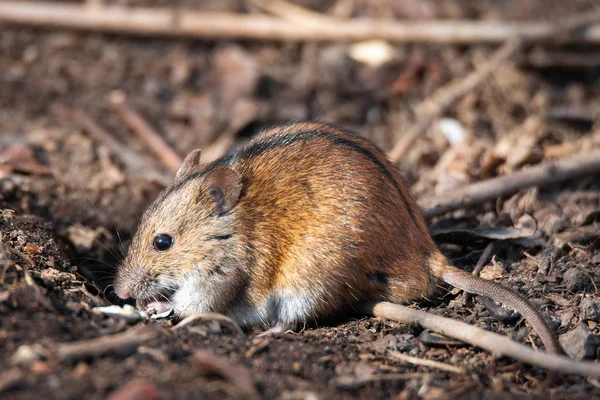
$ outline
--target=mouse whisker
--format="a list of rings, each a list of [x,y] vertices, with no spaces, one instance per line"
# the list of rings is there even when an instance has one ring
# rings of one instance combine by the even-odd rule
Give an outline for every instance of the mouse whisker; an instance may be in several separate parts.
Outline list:
[[[120,254],[111,253],[115,258],[120,259],[124,258],[126,254],[126,250],[119,231],[117,226],[113,223],[112,225],[116,232],[117,240],[117,248]],[[96,206],[83,186],[80,183],[79,186],[94,209],[96,213],[104,225],[107,226],[109,225],[103,215],[101,214]]]

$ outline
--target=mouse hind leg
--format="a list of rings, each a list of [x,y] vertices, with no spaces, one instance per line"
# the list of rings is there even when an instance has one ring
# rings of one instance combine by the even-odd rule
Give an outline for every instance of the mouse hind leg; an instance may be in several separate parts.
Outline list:
[[[274,291],[268,302],[268,310],[269,318],[272,323],[270,330],[274,333],[280,333],[290,329],[295,329],[298,325],[306,322],[310,320],[314,320],[322,315],[323,304],[325,299],[315,293],[310,289],[302,289],[294,290],[290,288]]]
[[[413,269],[410,273],[403,272],[402,268],[394,268],[389,275],[388,282],[384,291],[384,300],[390,301],[396,303],[405,303],[413,301],[426,300],[436,292],[437,288],[437,279],[425,268],[418,270]]]

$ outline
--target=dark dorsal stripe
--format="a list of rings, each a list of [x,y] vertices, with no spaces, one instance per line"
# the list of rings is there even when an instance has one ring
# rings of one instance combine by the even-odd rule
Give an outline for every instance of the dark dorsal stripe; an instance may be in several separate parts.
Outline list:
[[[343,131],[347,135],[351,136],[354,140],[330,132],[327,128],[333,125],[322,124],[324,130],[315,129],[299,130],[292,132],[285,132],[285,124],[281,134],[276,134],[262,139],[259,133],[254,140],[247,144],[230,151],[220,159],[216,160],[203,169],[188,176],[179,182],[175,182],[167,188],[155,203],[153,209],[172,193],[191,181],[203,176],[217,168],[231,166],[239,161],[253,158],[271,150],[281,149],[300,141],[308,141],[314,138],[325,138],[335,145],[348,148],[364,156],[377,166],[380,171],[396,188],[410,216],[416,223],[416,218],[410,205],[399,184],[387,166],[371,151],[358,141],[368,144],[365,139],[351,132]],[[382,158],[386,156],[378,150]]]

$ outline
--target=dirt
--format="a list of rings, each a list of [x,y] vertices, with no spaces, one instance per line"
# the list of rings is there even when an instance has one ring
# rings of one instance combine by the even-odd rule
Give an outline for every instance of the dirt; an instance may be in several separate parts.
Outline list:
[[[452,79],[463,76],[493,52],[494,46],[393,45],[393,57],[382,66],[370,66],[348,57],[350,43],[282,44],[277,42],[164,40],[1,26],[0,43],[0,352],[0,397],[13,399],[46,398],[228,398],[253,397],[242,378],[248,374],[258,397],[288,399],[409,398],[534,398],[547,372],[474,348],[445,341],[431,344],[420,328],[347,313],[278,337],[256,338],[257,329],[240,334],[227,323],[213,320],[173,331],[171,320],[132,323],[98,314],[93,308],[119,302],[109,285],[144,209],[160,191],[169,173],[114,112],[109,100],[116,90],[127,95],[127,100],[181,156],[199,146],[219,155],[218,139],[229,135],[234,143],[247,139],[265,126],[290,120],[317,119],[332,121],[361,133],[388,151],[414,119],[414,106]],[[442,133],[444,128],[436,121],[431,134],[419,140],[399,164],[417,198],[532,165],[599,148],[600,65],[535,65],[530,54],[568,54],[593,58],[599,47],[581,45],[576,47],[532,46],[444,114],[461,125],[467,140],[453,147]],[[600,176],[595,175],[522,193],[428,221],[433,233],[442,228],[452,233],[434,235],[442,251],[457,265],[471,271],[491,238],[474,234],[476,228],[510,226],[517,230],[532,214],[538,228],[535,234],[495,242],[493,255],[480,274],[516,289],[538,306],[558,336],[585,325],[592,345],[600,330],[594,311],[600,282]],[[413,2],[356,2],[355,15],[402,18],[557,19],[573,11],[589,9],[592,2],[503,1],[497,2],[422,2],[419,9],[406,6]],[[478,301],[452,290],[437,301],[417,306],[541,347],[539,340],[518,317],[502,322]],[[55,350],[62,344],[119,334],[145,324],[155,337],[139,345],[101,355],[63,360]],[[600,381],[562,374],[544,396],[555,398],[588,398],[600,396]],[[461,374],[394,360],[391,350],[464,368]],[[74,116],[81,110],[117,140],[126,153],[110,148]],[[212,2],[190,3],[189,8],[258,13],[256,8],[240,1]],[[325,13],[335,2],[303,1],[305,5]],[[32,346],[38,352],[33,362],[16,357]],[[163,1],[134,1],[135,5],[165,6]],[[133,168],[126,154],[134,154],[142,168]],[[205,348],[218,358],[199,361]],[[587,358],[598,358],[597,343]],[[569,342],[567,352],[579,345]]]

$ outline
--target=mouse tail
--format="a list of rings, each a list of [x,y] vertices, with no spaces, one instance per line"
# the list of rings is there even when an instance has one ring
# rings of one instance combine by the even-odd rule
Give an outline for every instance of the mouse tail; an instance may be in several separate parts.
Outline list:
[[[524,296],[509,288],[495,282],[478,277],[463,271],[453,266],[445,264],[444,268],[439,268],[439,278],[450,285],[463,290],[472,294],[480,295],[488,297],[518,311],[529,323],[537,333],[543,343],[545,348],[548,353],[561,353],[561,348],[551,328],[541,314]]]

